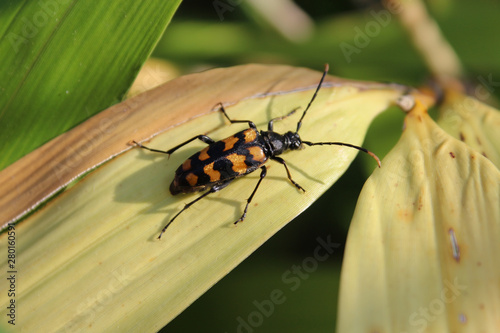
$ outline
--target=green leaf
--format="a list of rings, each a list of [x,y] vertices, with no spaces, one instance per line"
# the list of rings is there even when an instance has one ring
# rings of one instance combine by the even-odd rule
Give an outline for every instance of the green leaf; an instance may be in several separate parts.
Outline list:
[[[138,71],[153,49],[181,0],[156,0],[147,2],[125,1],[100,2],[40,0],[36,1],[7,1],[2,3],[0,13],[0,52],[2,59],[0,70],[0,140],[3,144],[1,152],[0,169],[4,168],[27,153],[61,133],[66,131],[90,116],[121,100],[131,85]]]

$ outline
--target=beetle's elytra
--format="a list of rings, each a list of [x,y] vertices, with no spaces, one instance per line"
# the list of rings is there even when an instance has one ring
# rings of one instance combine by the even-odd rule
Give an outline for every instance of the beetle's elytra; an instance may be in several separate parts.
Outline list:
[[[346,146],[360,150],[374,157],[380,168],[380,161],[376,155],[366,149],[351,144],[339,142],[311,142],[302,140],[298,133],[302,125],[302,121],[320,89],[328,70],[328,65],[325,65],[325,69],[318,85],[310,101],[297,124],[296,132],[289,131],[284,134],[280,134],[273,131],[273,122],[283,119],[293,114],[295,110],[284,116],[270,120],[267,131],[259,131],[254,123],[249,120],[231,120],[225,110],[222,103],[219,103],[221,111],[231,124],[236,123],[247,123],[250,127],[218,142],[205,135],[198,135],[166,151],[159,150],[146,147],[139,143],[132,141],[138,146],[144,149],[169,155],[185,145],[197,139],[209,145],[190,157],[178,167],[170,187],[171,194],[188,193],[206,190],[202,195],[185,205],[165,226],[158,237],[159,240],[170,224],[186,209],[209,194],[216,192],[227,186],[235,179],[261,168],[260,178],[248,199],[242,215],[234,224],[244,220],[249,206],[267,171],[265,164],[269,159],[276,161],[283,165],[290,181],[298,190],[305,191],[300,185],[293,180],[286,163],[279,155],[287,151],[300,149],[304,145],[310,146],[321,145],[335,145]]]

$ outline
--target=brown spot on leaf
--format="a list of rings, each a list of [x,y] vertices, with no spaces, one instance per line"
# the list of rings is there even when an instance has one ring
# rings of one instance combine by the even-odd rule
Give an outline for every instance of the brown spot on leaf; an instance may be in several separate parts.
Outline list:
[[[399,220],[407,222],[412,222],[413,220],[413,211],[412,211],[405,209],[401,209],[396,212]]]
[[[465,141],[465,137],[463,133],[461,132],[459,132],[459,137],[461,141]]]
[[[419,195],[418,202],[413,202],[413,206],[417,208],[417,210],[421,210],[422,206],[423,208],[422,197],[420,196]]]
[[[449,153],[452,158],[455,158],[455,154],[452,152]]]

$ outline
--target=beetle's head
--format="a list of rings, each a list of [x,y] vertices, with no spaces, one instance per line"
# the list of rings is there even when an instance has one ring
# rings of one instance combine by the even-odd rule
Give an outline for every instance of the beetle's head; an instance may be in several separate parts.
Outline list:
[[[289,131],[284,135],[286,139],[288,147],[288,149],[293,150],[297,150],[302,148],[302,141],[298,133]]]

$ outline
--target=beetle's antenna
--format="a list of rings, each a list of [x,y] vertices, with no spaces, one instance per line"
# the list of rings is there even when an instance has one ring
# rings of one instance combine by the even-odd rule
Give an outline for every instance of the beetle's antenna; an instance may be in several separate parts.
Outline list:
[[[364,148],[350,144],[346,143],[338,142],[319,142],[315,143],[307,141],[302,141],[302,143],[308,145],[308,146],[321,145],[334,145],[345,146],[353,148],[361,151],[373,157],[377,162],[379,169],[381,166],[381,162],[377,155],[376,155],[372,152]]]
[[[315,92],[306,108],[299,121],[297,124],[297,128],[296,133],[300,130],[303,118],[305,117],[306,113],[314,100],[315,99],[318,92],[329,69],[329,65],[327,64],[325,64],[325,68],[323,74]]]

